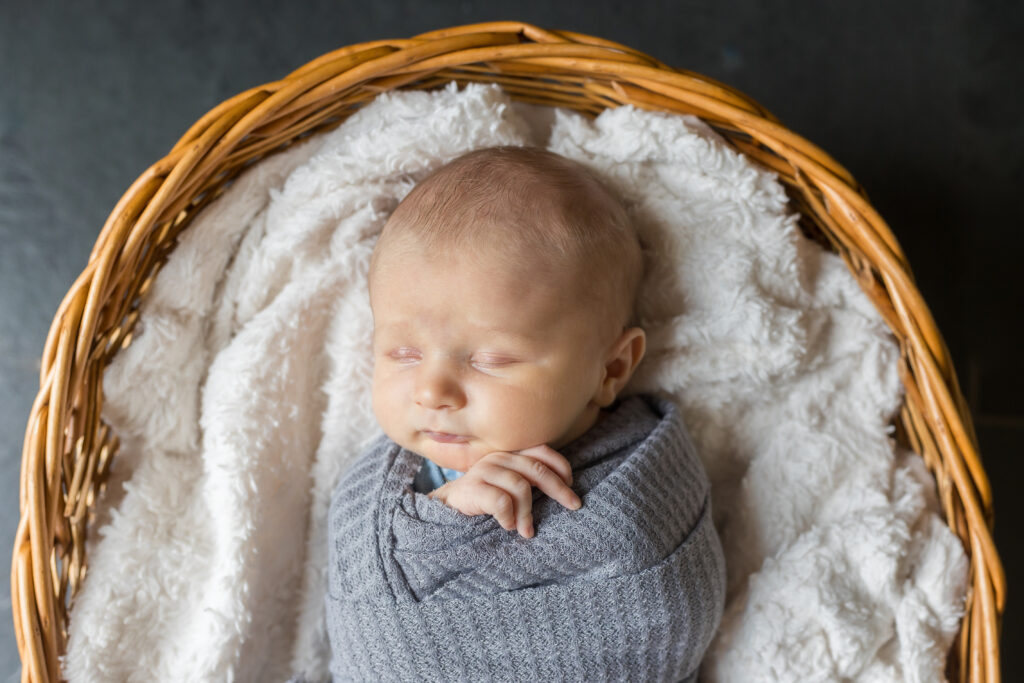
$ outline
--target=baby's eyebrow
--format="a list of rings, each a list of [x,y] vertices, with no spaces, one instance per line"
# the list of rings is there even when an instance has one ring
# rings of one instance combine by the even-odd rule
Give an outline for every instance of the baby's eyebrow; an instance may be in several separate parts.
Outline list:
[[[536,336],[499,327],[482,327],[481,331],[500,335],[522,341],[531,342],[535,340]]]

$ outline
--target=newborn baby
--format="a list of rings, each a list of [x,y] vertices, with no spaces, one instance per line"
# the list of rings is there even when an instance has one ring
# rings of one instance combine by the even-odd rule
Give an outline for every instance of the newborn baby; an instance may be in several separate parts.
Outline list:
[[[454,161],[415,188],[389,218],[370,262],[370,295],[374,319],[374,412],[385,433],[401,446],[424,456],[428,475],[466,473],[447,484],[421,478],[417,484],[439,484],[429,495],[468,515],[491,514],[506,528],[532,537],[531,486],[574,509],[581,501],[571,488],[571,467],[556,450],[590,429],[609,407],[645,353],[645,332],[630,324],[642,267],[641,249],[622,207],[572,162],[536,148],[508,148],[477,151]]]
[[[584,166],[539,148],[503,147],[471,151],[444,166],[417,185],[397,207],[383,229],[370,263],[369,282],[374,325],[373,411],[385,433],[345,471],[330,500],[327,614],[335,679],[453,680],[599,680],[638,677],[644,680],[692,680],[723,613],[725,586],[724,556],[711,520],[710,485],[675,405],[655,395],[618,396],[645,354],[645,335],[634,319],[634,301],[644,269],[640,243],[623,207]]]

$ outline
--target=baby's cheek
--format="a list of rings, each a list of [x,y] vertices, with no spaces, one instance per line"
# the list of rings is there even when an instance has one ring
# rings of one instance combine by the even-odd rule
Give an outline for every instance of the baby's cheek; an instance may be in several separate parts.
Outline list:
[[[372,406],[374,414],[379,424],[386,433],[394,439],[394,435],[397,421],[403,413],[396,400],[396,396],[401,389],[394,381],[390,381],[375,375],[372,390]]]
[[[494,430],[493,441],[501,444],[499,450],[514,451],[548,443],[558,437],[562,433],[563,411],[559,404],[550,402],[551,397],[536,393],[519,392],[515,400],[507,400],[494,408],[494,415],[499,416],[498,429]]]
[[[383,418],[385,414],[385,401],[383,391],[384,388],[375,375],[371,391],[372,408],[378,423],[383,424]]]

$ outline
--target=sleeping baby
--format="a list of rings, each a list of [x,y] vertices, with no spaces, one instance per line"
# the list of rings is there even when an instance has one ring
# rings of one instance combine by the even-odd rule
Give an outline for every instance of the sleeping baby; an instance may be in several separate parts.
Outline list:
[[[722,615],[725,596],[725,559],[711,517],[710,484],[675,404],[655,394],[620,395],[645,353],[646,336],[635,320],[634,302],[644,270],[638,238],[622,205],[586,167],[553,153],[530,147],[496,147],[463,154],[420,182],[395,209],[380,235],[371,260],[369,282],[373,323],[373,411],[384,433],[345,471],[332,494],[329,518],[327,625],[335,680],[693,680]]]

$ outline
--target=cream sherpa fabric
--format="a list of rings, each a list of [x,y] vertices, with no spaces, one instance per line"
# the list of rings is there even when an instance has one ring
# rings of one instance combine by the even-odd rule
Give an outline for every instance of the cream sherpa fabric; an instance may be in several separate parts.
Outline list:
[[[715,522],[728,560],[727,612],[700,671],[705,681],[937,681],[963,609],[968,564],[959,542],[940,520],[932,482],[919,457],[896,448],[887,425],[901,401],[896,342],[841,260],[801,236],[777,179],[729,149],[700,120],[619,107],[591,121],[571,112],[515,104],[496,86],[475,84],[459,90],[384,93],[331,133],[312,137],[248,170],[185,231],[143,303],[137,336],[105,370],[103,415],[123,440],[89,545],[90,571],[71,613],[66,673],[71,681],[279,681],[301,671],[311,680],[324,679],[329,654],[324,625],[327,504],[340,472],[380,433],[369,407],[371,318],[365,279],[370,252],[387,215],[414,184],[437,166],[470,149],[501,144],[540,144],[592,167],[624,198],[646,244],[647,272],[639,304],[649,352],[625,393],[663,389],[679,404],[712,483]]]

